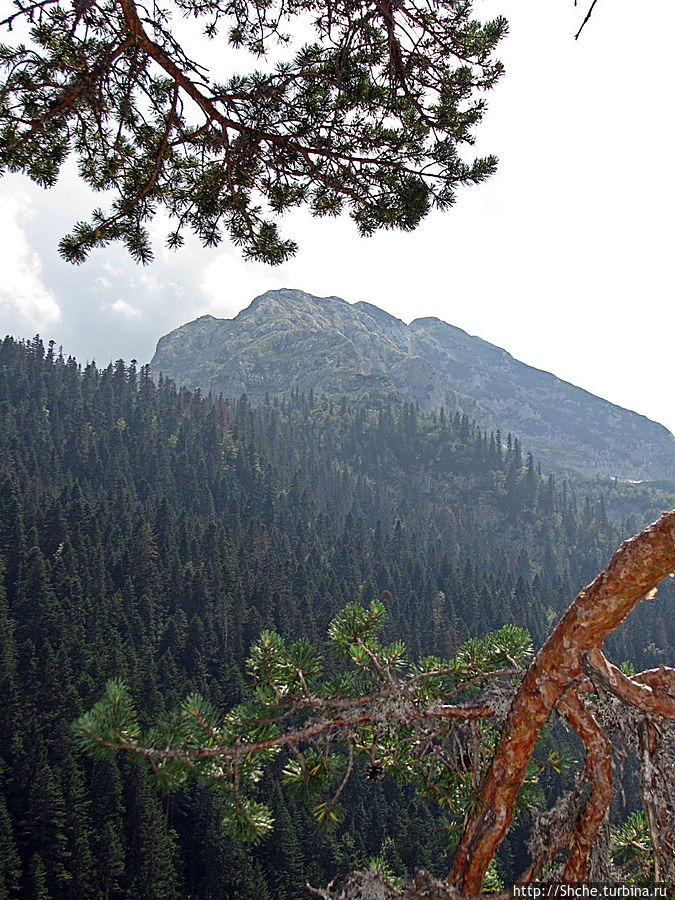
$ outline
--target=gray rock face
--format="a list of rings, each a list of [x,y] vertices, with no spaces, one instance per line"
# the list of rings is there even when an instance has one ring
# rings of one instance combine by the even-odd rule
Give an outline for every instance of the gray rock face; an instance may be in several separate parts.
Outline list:
[[[343,393],[375,403],[391,400],[417,402],[425,409],[445,408],[447,414],[465,413],[484,428],[511,432],[550,470],[571,469],[581,472],[637,479],[675,479],[675,437],[663,426],[612,404],[558,378],[517,361],[509,353],[436,318],[417,319],[409,325],[364,301],[352,305],[336,297],[318,298],[298,290],[268,291],[230,321],[204,315],[161,338],[150,366],[156,375],[161,372],[181,386],[233,397],[246,393],[253,402],[292,390],[338,395]]]

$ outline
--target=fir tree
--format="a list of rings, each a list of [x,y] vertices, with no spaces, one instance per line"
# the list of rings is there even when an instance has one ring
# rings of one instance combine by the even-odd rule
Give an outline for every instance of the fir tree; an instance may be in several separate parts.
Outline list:
[[[132,884],[141,884],[137,831],[141,826],[145,787],[128,766],[83,762],[74,745],[70,722],[93,704],[108,678],[123,677],[138,700],[144,728],[192,691],[227,712],[246,697],[245,658],[264,628],[282,629],[288,646],[302,637],[318,644],[329,622],[350,600],[380,597],[391,613],[381,642],[388,647],[404,634],[411,657],[456,655],[462,644],[512,620],[527,626],[539,647],[579,586],[599,568],[621,536],[614,505],[627,499],[617,485],[603,515],[598,486],[577,487],[580,503],[534,471],[537,499],[531,506],[523,496],[524,471],[514,473],[513,494],[505,490],[510,461],[491,456],[487,439],[471,424],[462,439],[462,417],[447,418],[444,432],[433,415],[403,407],[374,408],[345,396],[344,403],[315,395],[313,408],[300,394],[254,409],[248,401],[213,402],[163,382],[152,388],[143,370],[120,362],[101,371],[46,350],[39,340],[22,343],[7,338],[0,348],[0,481],[0,551],[7,597],[0,601],[0,793],[9,821],[7,858],[21,860],[20,896],[45,889],[54,900],[138,900]],[[222,832],[227,809],[208,793],[210,808],[199,814],[189,794],[173,795],[161,824],[148,813],[143,829],[170,862],[166,890],[193,894],[201,900],[274,896],[265,845],[242,850]],[[286,798],[284,826],[293,853],[278,855],[277,883],[290,884],[301,869],[318,885],[381,852],[389,809],[399,834],[416,833],[421,814],[403,788],[383,783],[358,778],[342,792],[346,818],[327,834],[310,823],[295,799]],[[616,659],[631,659],[637,670],[667,662],[674,646],[671,582],[638,610],[611,648]],[[429,808],[436,845],[418,838],[410,848],[390,832],[409,871],[447,855],[441,811]],[[669,501],[660,488],[633,485],[630,490],[648,512]],[[507,851],[514,876],[524,867],[523,846],[514,839]],[[201,874],[191,881],[191,860],[198,860]],[[432,607],[440,591],[446,602]]]
[[[10,900],[18,895],[21,869],[19,856],[14,839],[11,821],[4,799],[0,796],[0,900]]]

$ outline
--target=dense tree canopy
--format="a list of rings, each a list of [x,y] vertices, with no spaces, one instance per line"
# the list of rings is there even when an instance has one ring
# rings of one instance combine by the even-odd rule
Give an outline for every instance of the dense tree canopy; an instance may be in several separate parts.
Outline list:
[[[254,684],[247,701],[221,719],[211,705],[195,694],[143,740],[131,700],[123,686],[111,680],[105,697],[76,726],[83,746],[99,758],[121,749],[146,757],[163,783],[180,785],[189,775],[210,779],[225,788],[228,799],[227,821],[234,835],[254,840],[272,826],[267,809],[247,794],[260,778],[264,761],[285,746],[294,753],[284,771],[286,784],[312,798],[338,771],[334,746],[336,738],[347,745],[346,771],[332,795],[314,807],[319,820],[336,815],[340,798],[358,755],[367,758],[366,777],[375,780],[386,772],[413,783],[455,812],[463,824],[448,884],[456,890],[447,897],[476,896],[484,886],[490,864],[513,819],[518,798],[525,803],[536,779],[530,761],[541,730],[554,710],[580,736],[586,759],[575,788],[537,821],[530,845],[532,861],[520,880],[527,883],[547,869],[554,880],[577,883],[589,877],[616,878],[620,869],[595,845],[612,800],[612,742],[600,722],[611,732],[619,722],[625,741],[639,750],[642,799],[651,846],[642,872],[672,886],[675,876],[675,791],[672,780],[675,745],[675,669],[664,666],[629,676],[607,661],[600,648],[609,632],[675,568],[675,514],[674,510],[619,548],[604,571],[577,597],[523,677],[522,664],[530,652],[528,634],[511,626],[462,648],[450,662],[430,656],[410,668],[401,641],[382,646],[376,634],[385,613],[382,604],[374,601],[368,609],[352,603],[332,621],[328,634],[334,647],[357,668],[321,686],[322,659],[305,639],[288,648],[277,634],[266,631],[254,646],[247,665]],[[340,900],[360,900],[373,895],[358,886],[340,895]],[[428,891],[407,889],[405,900],[423,900]],[[500,725],[499,741],[487,722]],[[516,691],[508,688],[514,678],[521,681]],[[446,896],[441,885],[435,897]],[[583,695],[597,695],[590,703]]]
[[[113,192],[108,211],[97,210],[60,242],[65,258],[80,263],[92,248],[120,238],[139,261],[152,258],[145,224],[163,207],[173,222],[168,245],[180,246],[184,229],[192,229],[207,246],[217,244],[227,232],[247,257],[278,264],[295,251],[295,243],[278,235],[276,220],[286,209],[305,204],[317,216],[336,215],[346,207],[363,235],[380,228],[413,229],[432,207],[448,208],[459,184],[481,181],[495,169],[494,157],[466,161],[464,152],[486,107],[482,94],[494,85],[503,70],[493,51],[508,27],[502,17],[483,25],[474,19],[471,0],[376,0],[274,0],[164,0],[150,4],[129,0],[12,0],[13,11],[2,18],[8,43],[0,48],[0,165],[7,171],[22,171],[41,185],[53,185],[69,153],[77,158],[80,175],[94,190]],[[222,71],[211,72],[189,55],[184,38],[186,18],[196,19],[206,37],[222,46]],[[241,49],[254,69],[235,73]]]
[[[95,703],[109,678],[123,679],[135,701],[142,731],[191,693],[225,714],[246,699],[245,659],[263,631],[278,633],[288,650],[301,639],[319,648],[327,681],[355,665],[319,644],[329,624],[353,600],[366,609],[381,594],[389,616],[375,636],[386,649],[404,635],[408,661],[434,656],[456,667],[440,687],[458,688],[462,658],[500,647],[484,637],[508,623],[529,631],[536,650],[579,587],[601,568],[625,531],[612,520],[638,498],[651,519],[674,499],[653,485],[598,484],[585,502],[569,483],[542,477],[515,437],[484,434],[461,415],[434,415],[403,405],[309,396],[272,397],[254,409],[248,401],[220,402],[151,379],[146,366],[83,367],[36,340],[22,345],[9,338],[0,343],[0,724],[0,897],[48,896],[54,900],[160,900],[188,896],[202,900],[306,900],[305,881],[322,886],[381,855],[397,876],[412,875],[421,867],[438,877],[451,870],[453,844],[472,785],[465,758],[438,775],[465,780],[458,807],[421,802],[410,787],[391,782],[386,752],[367,778],[367,757],[356,755],[351,777],[338,799],[346,817],[329,828],[319,826],[301,800],[281,789],[279,759],[253,799],[269,808],[276,825],[257,847],[239,845],[226,833],[227,795],[193,783],[168,796],[155,793],[128,759],[89,760],[78,749],[71,723]],[[673,658],[675,626],[671,612],[675,581],[669,579],[654,600],[640,604],[607,652],[646,670]],[[539,802],[573,790],[573,769],[558,760],[574,750],[558,730],[535,749],[531,764],[541,770]],[[498,854],[497,874],[508,884],[529,864],[521,828],[506,836]],[[640,788],[627,776],[620,780],[628,798],[625,845],[651,843],[638,809]],[[332,772],[338,782],[313,798],[315,805],[332,800],[345,768]],[[442,703],[477,703],[481,684]],[[396,692],[370,670],[373,690]],[[318,698],[322,681],[312,675],[307,686]],[[521,676],[506,673],[498,678],[508,687]],[[449,719],[426,719],[431,732]],[[431,761],[418,756],[418,773]]]

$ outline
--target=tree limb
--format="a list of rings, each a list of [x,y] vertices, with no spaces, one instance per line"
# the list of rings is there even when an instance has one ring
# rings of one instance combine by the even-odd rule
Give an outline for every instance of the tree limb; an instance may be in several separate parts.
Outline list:
[[[567,719],[584,743],[586,754],[585,770],[591,787],[591,792],[576,822],[570,851],[561,875],[561,880],[568,882],[581,882],[586,875],[590,851],[594,843],[603,820],[608,813],[612,792],[612,778],[610,754],[611,743],[594,717],[585,706],[576,692],[572,690],[563,697],[558,705],[558,709]]]
[[[587,588],[581,591],[531,665],[520,687],[503,728],[500,741],[491,766],[481,788],[476,812],[467,824],[459,844],[449,882],[470,896],[479,892],[488,865],[512,822],[516,799],[538,736],[550,713],[567,689],[583,677],[582,654],[601,645],[607,635],[618,626],[647,593],[675,569],[675,511],[670,511],[638,535],[622,544],[612,557],[608,565]]]
[[[575,36],[575,40],[579,40],[578,39],[581,33],[591,17],[594,8],[598,0],[593,0],[579,29]],[[576,0],[575,1],[575,7],[576,5]]]
[[[650,686],[647,682],[637,682],[637,676],[628,677],[617,667],[608,661],[600,649],[596,648],[587,652],[584,657],[588,664],[588,673],[592,680],[601,682],[604,688],[630,705],[651,714],[675,720],[675,672],[671,671],[670,679],[664,679],[664,674],[659,669],[659,681]]]

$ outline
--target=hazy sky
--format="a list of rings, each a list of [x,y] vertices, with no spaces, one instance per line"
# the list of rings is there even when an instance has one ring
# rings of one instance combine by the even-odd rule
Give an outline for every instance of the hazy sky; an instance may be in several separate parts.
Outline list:
[[[94,358],[100,366],[119,357],[148,362],[160,335],[204,313],[230,318],[268,288],[288,287],[374,303],[406,321],[434,315],[509,350],[516,357],[675,429],[672,368],[674,331],[672,217],[675,206],[672,39],[675,28],[675,4],[650,0],[601,0],[579,42],[572,39],[586,8],[586,0],[510,0],[475,0],[476,13],[487,16],[502,12],[511,22],[511,35],[501,47],[508,74],[490,97],[490,110],[479,132],[478,154],[493,152],[500,157],[499,173],[483,185],[462,190],[453,211],[431,215],[414,234],[384,233],[362,240],[350,220],[314,220],[302,212],[289,215],[286,233],[300,240],[301,250],[292,261],[278,268],[244,262],[232,245],[206,250],[193,242],[177,254],[162,249],[163,223],[157,223],[156,261],[146,269],[135,266],[120,247],[96,251],[81,268],[62,262],[55,251],[59,238],[96,203],[68,170],[57,188],[46,192],[15,175],[1,181],[0,334],[53,339],[82,362]]]

